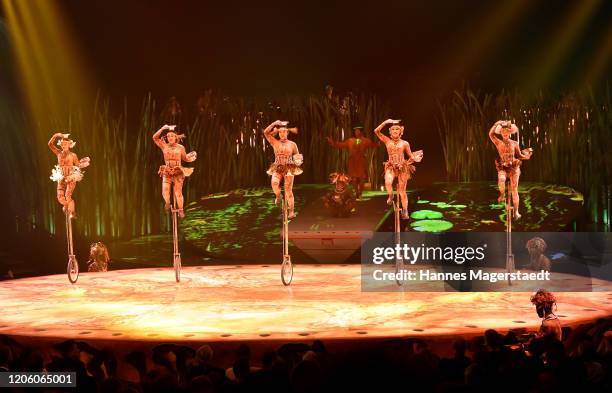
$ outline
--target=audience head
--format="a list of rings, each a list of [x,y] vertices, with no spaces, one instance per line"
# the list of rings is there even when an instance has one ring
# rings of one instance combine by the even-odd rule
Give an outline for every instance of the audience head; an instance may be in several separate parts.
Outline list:
[[[200,346],[196,352],[196,357],[200,362],[204,364],[208,364],[212,362],[212,360],[214,353],[211,346],[208,344],[203,344],[205,345]]]
[[[455,356],[462,357],[465,355],[467,344],[466,340],[462,338],[457,338],[453,343],[453,347],[455,354]]]

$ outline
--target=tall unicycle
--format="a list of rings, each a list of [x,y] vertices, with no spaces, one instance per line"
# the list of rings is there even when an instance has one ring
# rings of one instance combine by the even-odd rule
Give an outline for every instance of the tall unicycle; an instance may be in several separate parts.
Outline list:
[[[393,204],[394,214],[394,241],[397,246],[401,243],[401,222],[400,218],[401,210],[401,205],[399,192],[395,189],[395,196]],[[395,271],[396,282],[399,286],[403,285],[403,281],[400,278],[402,273],[404,269],[404,262],[402,258],[396,256]]]
[[[283,250],[281,272],[281,277],[282,283],[286,286],[290,285],[292,281],[293,275],[293,266],[291,261],[291,257],[289,253],[289,233],[288,228],[289,224],[288,215],[288,204],[286,199],[286,195],[283,191],[282,205],[283,209],[282,220],[283,218],[282,232],[283,246]]]
[[[177,283],[180,282],[181,270],[181,256],[179,251],[178,238],[178,219],[177,217],[179,210],[176,205],[176,200],[173,196],[173,203],[171,211],[172,215],[173,237],[173,266],[175,273],[175,278]]]
[[[508,183],[505,189],[505,193],[506,227],[506,269],[508,273],[513,273],[515,270],[515,265],[514,256],[512,250],[512,223],[514,211],[512,204],[511,194],[510,187],[510,182],[508,179]],[[509,274],[508,279],[508,285],[513,285]]]
[[[72,216],[70,212],[69,213],[67,208],[65,213],[66,221],[66,226],[67,242],[68,254],[67,273],[69,281],[73,284],[77,282],[79,275],[79,269],[78,262],[74,253],[73,246],[72,223]]]

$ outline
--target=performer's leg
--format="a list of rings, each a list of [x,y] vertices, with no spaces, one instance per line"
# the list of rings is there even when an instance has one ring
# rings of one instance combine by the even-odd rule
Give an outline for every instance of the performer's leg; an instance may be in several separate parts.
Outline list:
[[[387,204],[390,205],[393,203],[393,183],[395,176],[394,172],[390,169],[386,169],[385,172],[384,178],[385,182],[385,187],[388,194]]]
[[[66,205],[66,199],[65,195],[66,189],[66,183],[63,179],[58,181],[57,190],[57,199],[60,204],[64,207],[64,211],[65,211]]]
[[[512,174],[510,178],[510,184],[512,197],[512,201],[514,210],[514,215],[515,219],[519,219],[521,216],[519,212],[519,200],[518,187],[520,174],[520,170],[518,167]]]
[[[294,205],[293,185],[294,176],[290,175],[286,175],[288,176],[285,176],[285,181],[284,185],[286,198],[287,202],[288,212],[288,218],[290,219],[295,218]]]
[[[165,209],[168,210],[170,209],[170,200],[171,184],[170,180],[165,177],[164,178],[162,184],[162,194],[165,204]]]
[[[271,186],[275,195],[275,205],[278,205],[280,202],[280,196],[281,190],[280,186],[281,176],[276,172],[272,174],[271,179]]]
[[[359,177],[357,181],[358,189],[357,199],[361,198],[363,192],[365,180],[364,178]]]
[[[353,186],[354,191],[355,191],[356,198],[359,199],[361,194],[361,190],[360,186],[361,180],[359,177],[351,177],[351,182]]]
[[[501,170],[499,171],[498,172],[498,184],[499,192],[498,203],[503,203],[505,198],[505,189],[506,175],[505,171]]]
[[[408,180],[408,173],[400,173],[398,177],[398,188],[402,206],[402,219],[409,219],[408,212],[408,198],[406,189]]]
[[[66,194],[65,192],[67,209],[71,216],[74,217],[76,216],[75,207],[75,203],[73,199],[72,200],[72,195],[76,187],[76,183],[75,181],[71,181],[66,184]]]
[[[179,217],[184,218],[184,212],[183,207],[184,203],[184,199],[182,191],[183,185],[183,179],[175,179],[174,184],[174,196],[177,203]]]

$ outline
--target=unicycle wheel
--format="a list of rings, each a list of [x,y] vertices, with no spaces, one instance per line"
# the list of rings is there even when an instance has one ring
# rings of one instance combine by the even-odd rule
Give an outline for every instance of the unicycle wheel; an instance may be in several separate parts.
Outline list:
[[[282,265],[281,268],[281,277],[282,283],[286,286],[290,285],[292,281],[293,273],[293,268],[290,256],[286,255],[283,259]]]
[[[175,272],[175,276],[176,282],[180,282],[181,270],[181,259],[180,255],[175,255],[174,258],[173,264]]]
[[[79,269],[78,262],[75,256],[74,255],[70,255],[68,260],[67,269],[67,273],[69,281],[73,284],[77,282],[79,274]]]

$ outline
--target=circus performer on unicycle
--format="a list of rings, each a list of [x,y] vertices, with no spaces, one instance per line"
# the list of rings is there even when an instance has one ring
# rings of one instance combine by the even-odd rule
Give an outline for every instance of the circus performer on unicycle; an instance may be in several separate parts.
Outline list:
[[[400,217],[404,219],[409,219],[408,206],[408,198],[406,189],[408,181],[415,172],[415,167],[413,164],[421,161],[423,157],[423,150],[412,152],[409,143],[401,138],[404,131],[404,126],[400,125],[400,120],[387,119],[378,126],[374,131],[378,138],[385,144],[388,155],[388,160],[383,163],[384,167],[384,173],[385,187],[388,195],[387,204],[394,206],[394,225],[395,241],[397,245],[401,242],[400,235],[401,230]],[[403,260],[397,258],[396,263],[396,271],[399,273],[403,268]],[[387,125],[392,125],[389,129],[390,138],[382,133],[382,129]],[[394,199],[394,192],[393,185],[396,182],[397,191]],[[396,280],[398,285],[402,285],[400,281]]]
[[[269,168],[267,172],[271,177],[271,186],[275,196],[275,204],[278,205],[282,200],[283,214],[283,257],[281,273],[281,278],[284,285],[290,285],[293,274],[293,269],[288,249],[289,235],[288,230],[289,220],[295,218],[295,213],[293,189],[294,177],[302,173],[301,166],[303,162],[303,156],[300,154],[296,143],[288,139],[288,132],[297,133],[297,128],[287,128],[288,122],[277,120],[264,129],[264,136],[273,148],[275,156],[275,159]],[[281,198],[281,184],[284,180],[284,198]],[[279,139],[275,138],[278,133]]]
[[[164,165],[160,166],[158,173],[162,180],[162,196],[164,200],[166,209],[171,211],[172,215],[173,231],[173,264],[175,271],[176,281],[180,282],[181,261],[178,244],[178,221],[177,217],[184,218],[184,199],[182,191],[184,179],[193,173],[193,168],[186,168],[182,166],[182,161],[189,162],[194,162],[197,158],[197,153],[194,151],[187,153],[183,145],[179,143],[184,137],[184,135],[175,133],[175,126],[165,125],[152,135],[155,143],[162,151],[165,163]],[[164,131],[168,131],[163,138],[162,135]],[[175,196],[171,203],[171,195]]]
[[[67,273],[70,282],[74,283],[78,280],[79,271],[78,262],[74,254],[72,230],[72,219],[76,217],[76,211],[73,196],[77,183],[83,179],[83,173],[82,169],[90,165],[90,161],[89,156],[81,159],[70,149],[75,146],[76,142],[70,139],[69,134],[55,133],[48,142],[49,149],[57,156],[58,163],[52,171],[51,180],[57,181],[57,198],[59,203],[62,204],[64,213],[66,218],[66,226],[68,257]]]
[[[519,196],[518,191],[519,179],[521,172],[520,168],[523,160],[530,160],[534,149],[529,148],[521,150],[517,135],[517,141],[511,139],[511,135],[518,134],[519,129],[516,125],[510,121],[498,120],[490,129],[488,134],[490,139],[494,143],[499,155],[495,162],[497,173],[499,193],[498,202],[505,203],[506,217],[506,240],[507,244],[506,261],[506,270],[512,273],[515,269],[514,257],[512,249],[512,224],[513,218],[517,220],[521,218],[519,211]],[[511,279],[508,279],[508,284],[512,285]],[[500,135],[501,139],[496,136]]]

